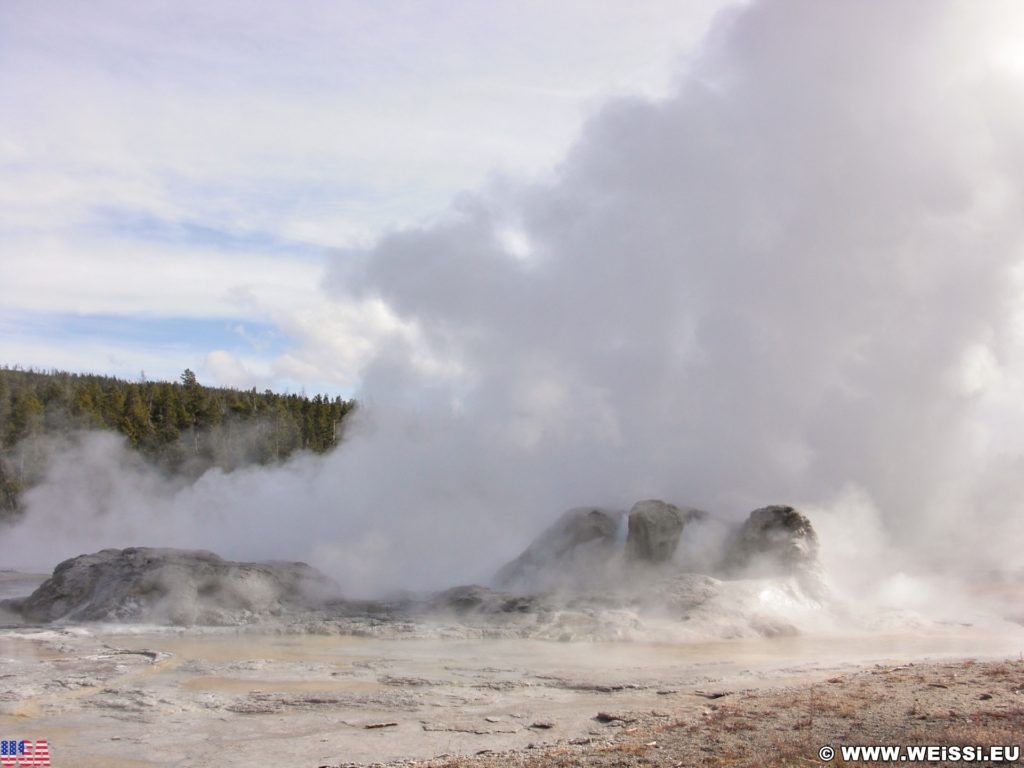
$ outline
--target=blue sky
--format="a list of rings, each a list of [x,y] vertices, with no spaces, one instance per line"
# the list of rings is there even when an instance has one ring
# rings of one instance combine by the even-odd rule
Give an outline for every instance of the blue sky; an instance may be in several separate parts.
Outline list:
[[[501,178],[538,179],[551,172],[589,114],[612,95],[666,93],[723,0],[615,2],[404,2],[268,3],[48,2],[9,0],[0,5],[0,264],[0,363],[169,379],[188,366],[209,384],[354,394],[380,340],[416,331],[372,299],[343,305],[320,290],[330,252],[367,247],[385,232],[434,220],[458,194]]]

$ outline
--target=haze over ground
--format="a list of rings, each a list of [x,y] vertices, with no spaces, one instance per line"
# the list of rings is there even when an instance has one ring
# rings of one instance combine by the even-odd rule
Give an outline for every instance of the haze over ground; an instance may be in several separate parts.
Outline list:
[[[599,106],[549,174],[524,161],[469,187],[429,220],[380,235],[320,229],[310,248],[333,246],[314,307],[265,310],[290,341],[277,359],[282,376],[344,382],[365,405],[343,448],[325,459],[301,458],[280,469],[209,475],[184,488],[128,463],[117,441],[99,436],[57,454],[50,482],[28,496],[28,515],[13,539],[25,543],[47,531],[54,558],[102,546],[147,544],[209,547],[227,556],[304,558],[332,573],[351,591],[480,580],[565,507],[586,503],[627,505],[640,498],[662,497],[736,517],[769,502],[797,503],[814,514],[834,576],[887,600],[925,599],[931,586],[901,573],[1021,569],[1022,293],[1024,142],[1024,14],[1015,3],[775,1],[724,9],[662,93],[616,97]],[[222,306],[193,244],[179,241],[206,221],[171,228],[186,256],[166,261],[184,300]],[[309,295],[311,281],[289,293],[294,263],[273,260],[276,273],[244,300]],[[170,168],[208,168],[212,179],[231,171],[186,153]],[[440,126],[461,126],[459,114],[423,94]],[[53,238],[30,204],[19,227]],[[273,156],[277,134],[256,127],[254,145]],[[196,205],[231,223],[230,196],[210,192],[227,207]],[[310,123],[299,113],[278,125],[283,136]],[[226,252],[253,235],[240,225]],[[466,134],[489,136],[493,129],[472,123]],[[459,162],[451,145],[433,160]],[[281,243],[259,240],[264,259]],[[30,257],[8,244],[17,267]],[[345,176],[342,159],[324,177]]]

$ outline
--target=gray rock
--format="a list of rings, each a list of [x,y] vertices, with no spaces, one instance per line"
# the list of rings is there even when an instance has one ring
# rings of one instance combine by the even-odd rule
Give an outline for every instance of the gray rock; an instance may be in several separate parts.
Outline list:
[[[626,547],[627,560],[631,562],[658,563],[670,560],[675,553],[684,525],[691,510],[684,511],[673,505],[659,500],[646,500],[635,503],[629,514]]]
[[[618,529],[623,512],[591,507],[569,509],[556,522],[537,537],[522,554],[501,568],[493,579],[494,585],[502,589],[531,590],[556,587],[569,582],[579,583],[586,580],[589,572],[603,569],[614,549]]]
[[[537,596],[512,595],[495,591],[479,585],[465,585],[448,589],[438,594],[428,604],[428,608],[435,610],[448,610],[458,614],[472,613],[487,614],[510,613],[528,613],[536,610],[539,602]]]
[[[189,625],[231,625],[247,623],[282,614],[288,610],[310,608],[337,591],[337,584],[304,563],[250,563],[225,561],[212,552],[170,549],[131,548],[122,550],[110,549],[73,558],[59,564],[50,578],[25,599],[18,601],[17,608],[28,621],[115,621]]]
[[[797,575],[819,569],[819,546],[817,536],[808,518],[791,506],[774,505],[754,510],[730,542],[724,560],[724,570],[731,575],[758,576]]]

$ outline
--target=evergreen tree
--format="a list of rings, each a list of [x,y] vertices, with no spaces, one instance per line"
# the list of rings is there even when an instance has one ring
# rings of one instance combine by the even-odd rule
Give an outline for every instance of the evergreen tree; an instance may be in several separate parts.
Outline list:
[[[186,369],[174,383],[149,381],[143,376],[134,383],[110,377],[0,367],[0,519],[16,511],[19,495],[42,476],[46,457],[38,438],[67,435],[82,429],[107,429],[123,434],[128,445],[164,471],[196,476],[215,466],[227,472],[253,462],[266,463],[283,461],[300,449],[322,454],[336,447],[341,437],[341,424],[356,402],[319,394],[312,396],[203,387],[192,370]]]

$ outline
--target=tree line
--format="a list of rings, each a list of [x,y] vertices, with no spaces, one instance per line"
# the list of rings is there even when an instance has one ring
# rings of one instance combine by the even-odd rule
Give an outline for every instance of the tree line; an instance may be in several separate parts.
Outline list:
[[[45,468],[46,441],[84,430],[107,430],[119,432],[130,446],[162,471],[196,477],[214,466],[227,471],[251,464],[279,463],[299,450],[325,454],[340,442],[344,418],[355,408],[355,401],[319,394],[312,396],[202,386],[187,368],[177,382],[151,381],[128,381],[108,376],[0,367],[0,518],[16,513],[21,493],[40,479]]]

